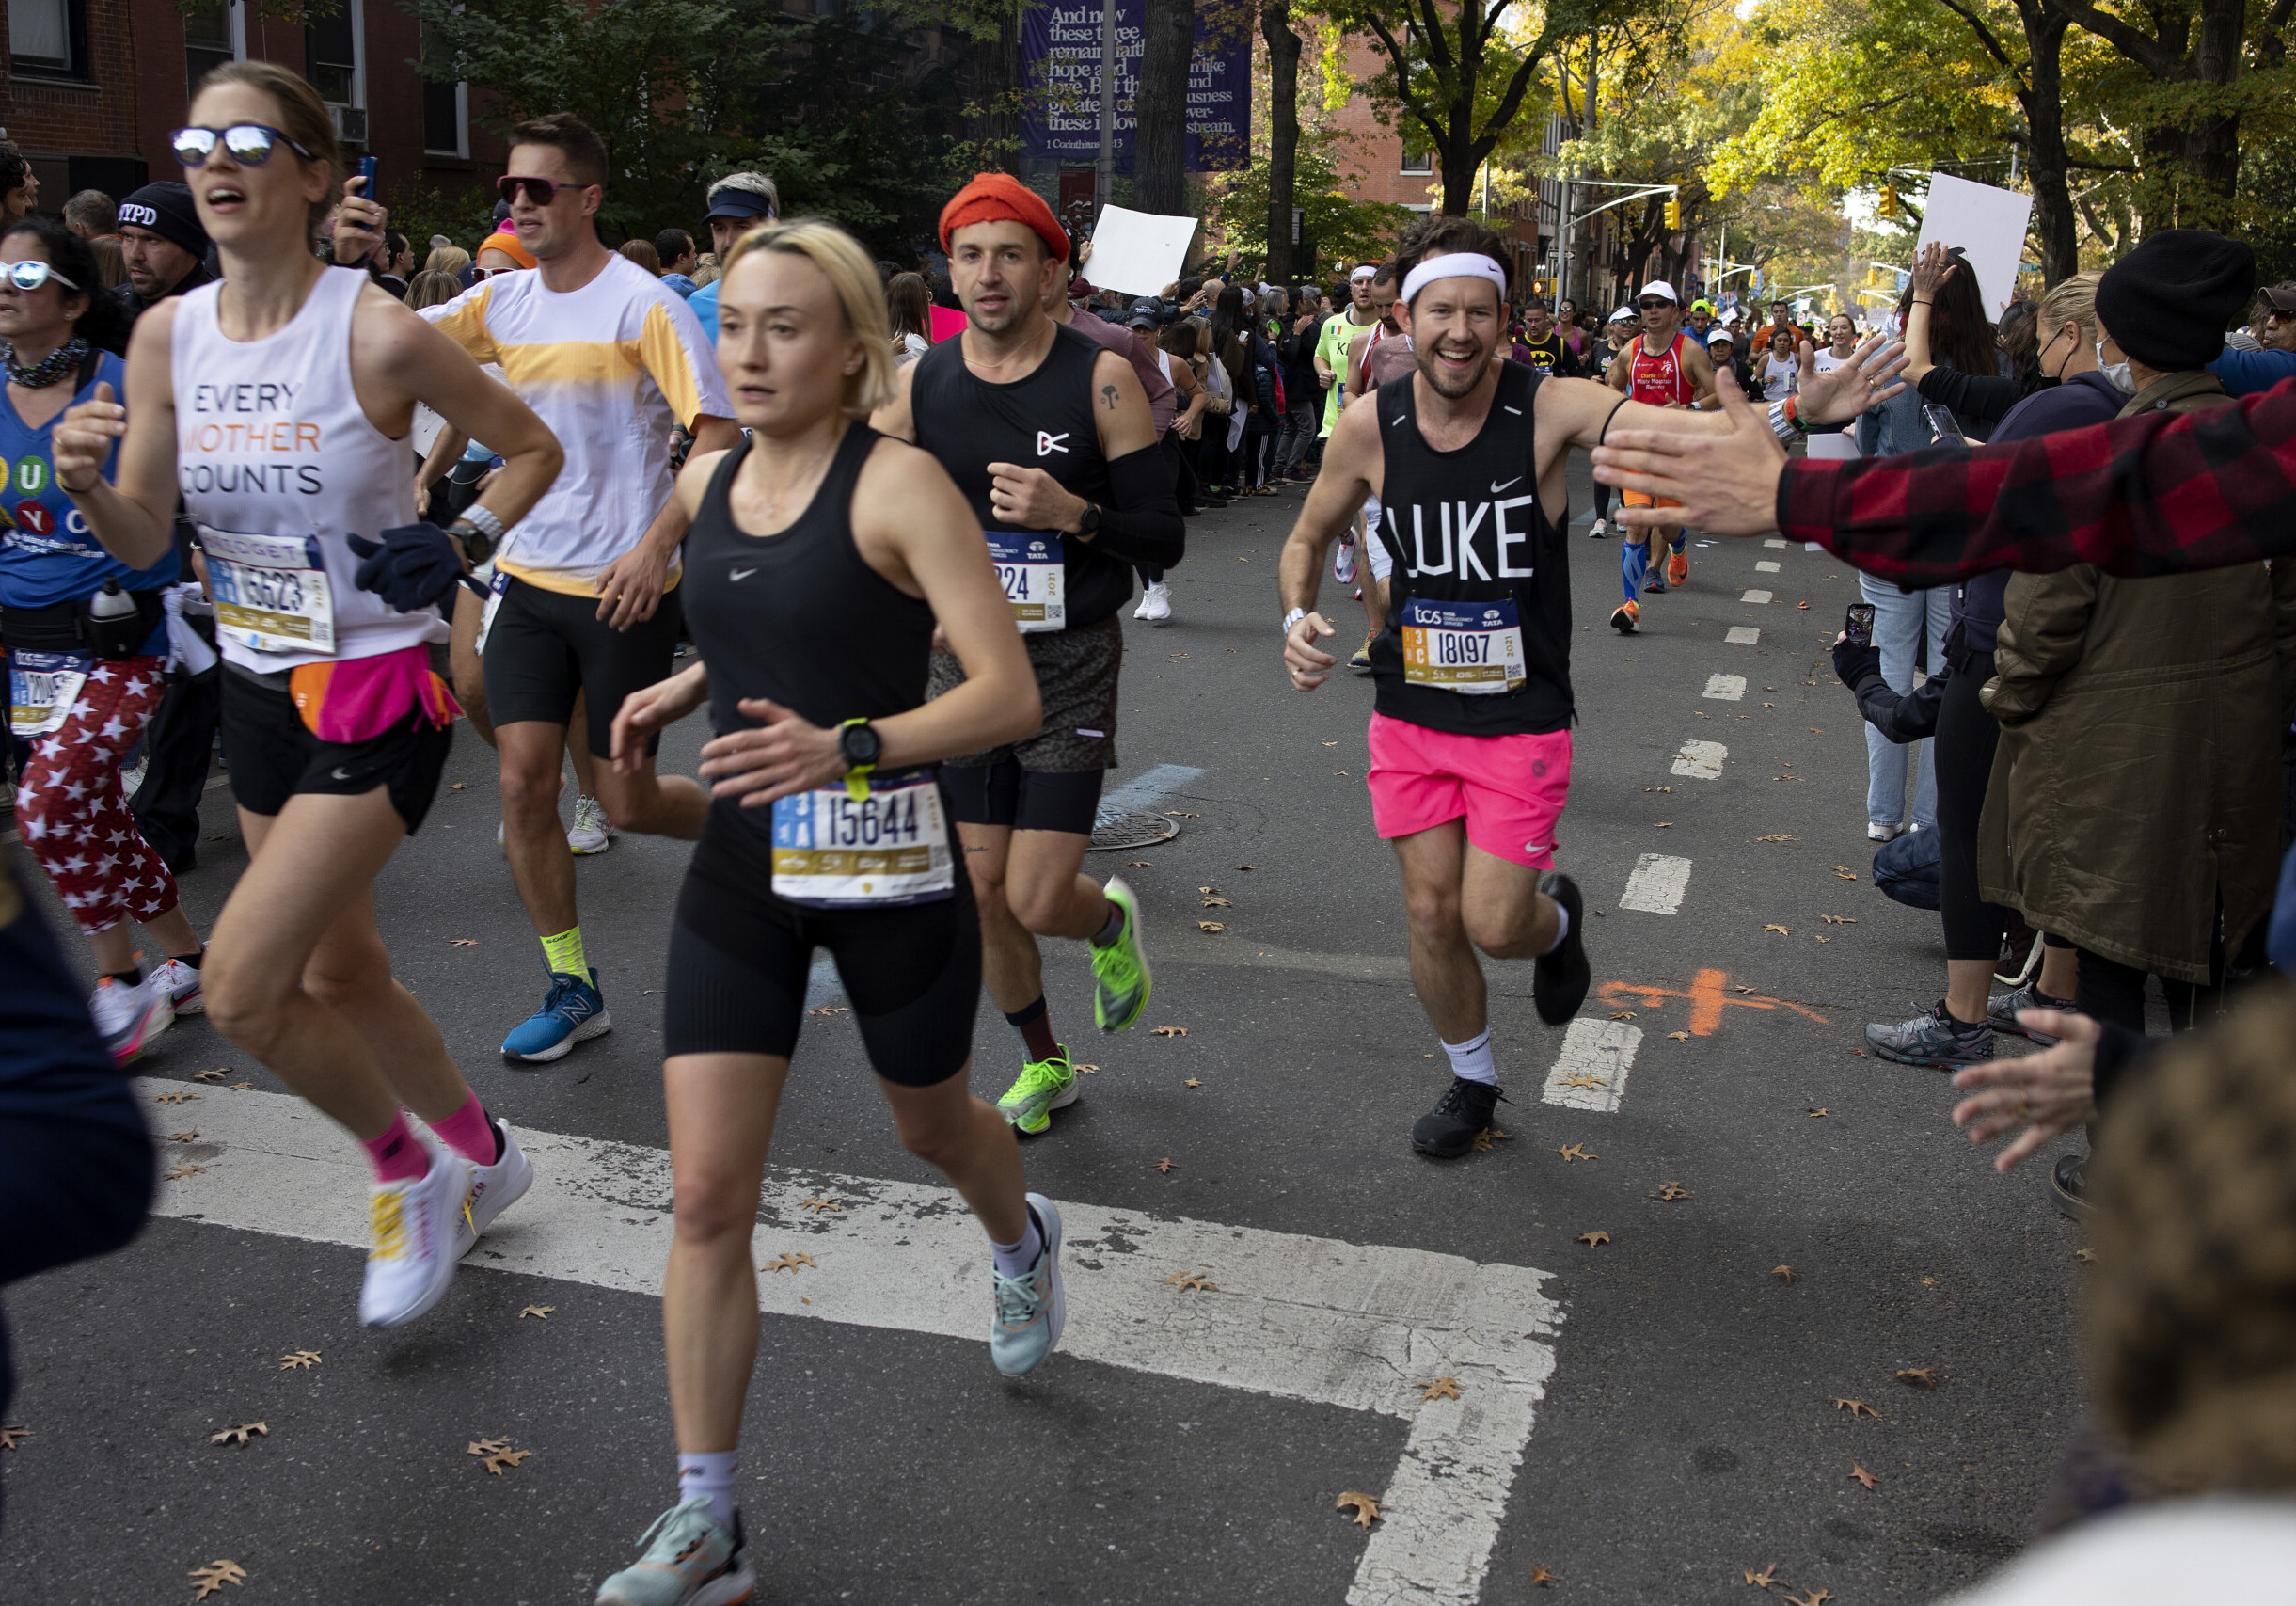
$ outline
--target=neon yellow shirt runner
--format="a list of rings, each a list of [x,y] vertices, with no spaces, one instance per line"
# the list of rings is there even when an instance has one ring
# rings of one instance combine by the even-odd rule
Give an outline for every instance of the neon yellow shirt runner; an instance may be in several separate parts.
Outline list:
[[[1329,437],[1336,426],[1340,405],[1340,395],[1344,386],[1349,344],[1356,335],[1374,325],[1354,323],[1352,303],[1350,308],[1329,318],[1320,330],[1317,355],[1335,375],[1334,383],[1325,390],[1321,436]]]

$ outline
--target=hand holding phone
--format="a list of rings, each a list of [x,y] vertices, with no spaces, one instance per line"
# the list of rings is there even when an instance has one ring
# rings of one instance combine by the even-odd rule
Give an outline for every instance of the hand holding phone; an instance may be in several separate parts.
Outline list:
[[[1861,602],[1847,606],[1845,616],[1845,633],[1849,643],[1860,647],[1870,647],[1872,644],[1872,632],[1876,611],[1873,604]]]

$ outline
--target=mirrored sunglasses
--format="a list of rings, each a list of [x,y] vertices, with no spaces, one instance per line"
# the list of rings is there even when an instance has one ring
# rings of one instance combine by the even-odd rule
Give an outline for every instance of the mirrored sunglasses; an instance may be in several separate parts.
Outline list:
[[[275,127],[245,122],[223,128],[194,126],[176,129],[170,136],[170,145],[179,163],[189,169],[202,167],[220,145],[235,163],[245,166],[261,166],[269,160],[277,145],[283,144],[306,160],[315,159],[311,151]]]
[[[26,261],[7,264],[6,278],[12,287],[22,292],[32,292],[52,281],[64,289],[76,292],[81,288],[44,261]]]

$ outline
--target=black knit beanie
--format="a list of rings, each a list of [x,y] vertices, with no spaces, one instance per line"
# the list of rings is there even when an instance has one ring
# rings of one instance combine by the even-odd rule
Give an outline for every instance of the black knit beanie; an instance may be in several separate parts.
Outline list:
[[[211,249],[209,238],[198,218],[195,199],[189,187],[181,182],[162,181],[147,184],[129,195],[118,207],[119,223],[144,228],[184,249],[196,258],[204,259]]]
[[[2221,355],[2227,327],[2246,310],[2255,290],[2255,254],[2247,245],[2207,231],[2175,229],[2153,233],[2104,273],[2095,294],[2097,316],[2127,357],[2166,373],[2199,369]]]

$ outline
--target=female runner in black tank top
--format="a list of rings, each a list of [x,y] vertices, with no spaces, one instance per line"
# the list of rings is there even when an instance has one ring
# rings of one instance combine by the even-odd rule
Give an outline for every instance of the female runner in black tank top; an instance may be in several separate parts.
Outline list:
[[[702,750],[715,800],[678,901],[666,984],[664,1079],[677,1207],[663,1307],[681,1487],[638,1568],[606,1581],[599,1606],[629,1600],[638,1582],[674,1569],[694,1601],[743,1599],[749,1570],[732,1499],[732,1471],[759,1322],[750,1244],[778,1101],[798,1036],[814,947],[831,952],[905,1147],[939,1165],[982,1222],[995,1257],[991,1357],[1007,1375],[1029,1371],[1059,1338],[1058,1212],[1026,1188],[1013,1131],[965,1082],[979,987],[979,928],[932,763],[1032,734],[1041,721],[1036,681],[972,510],[930,455],[855,422],[890,395],[894,377],[881,294],[868,255],[832,224],[803,219],[757,230],[734,247],[721,283],[720,354],[749,443],[689,462],[677,489],[692,518],[685,595],[702,663],[627,697],[612,723],[613,762],[640,763],[650,734],[708,703],[716,735]],[[966,671],[964,685],[926,704],[926,659],[936,621]],[[875,770],[855,764],[874,739]]]

